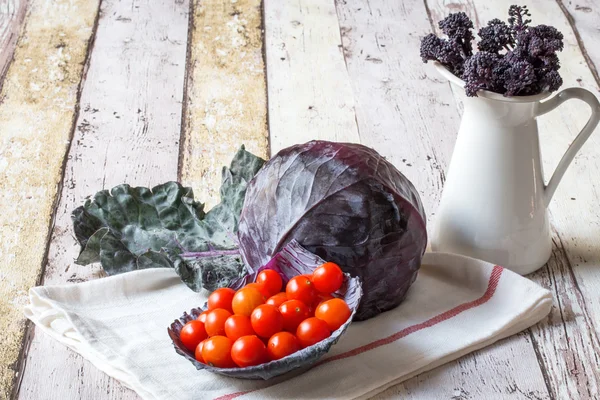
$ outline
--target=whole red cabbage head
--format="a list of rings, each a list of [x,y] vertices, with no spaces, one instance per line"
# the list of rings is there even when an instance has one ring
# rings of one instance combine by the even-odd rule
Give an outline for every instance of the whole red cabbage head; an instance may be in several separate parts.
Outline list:
[[[416,278],[427,241],[425,213],[417,191],[410,181],[391,164],[375,151],[362,145],[321,141],[313,141],[284,149],[264,165],[248,186],[239,223],[238,237],[241,254],[246,264],[255,269],[264,265],[288,243],[294,239],[307,249],[326,260],[335,262],[347,273],[362,278],[364,294],[355,320],[363,320],[395,307],[405,298],[408,288]]]

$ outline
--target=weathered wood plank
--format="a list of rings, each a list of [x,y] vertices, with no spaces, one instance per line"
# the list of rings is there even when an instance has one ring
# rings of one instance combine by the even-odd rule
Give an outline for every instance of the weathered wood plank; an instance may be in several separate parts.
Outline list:
[[[11,60],[14,52],[20,30],[25,17],[27,5],[27,0],[5,0],[0,5],[0,85]]]
[[[598,42],[598,38],[600,33],[600,4],[595,0],[556,0],[559,6],[564,12],[576,35],[580,45],[583,54],[598,85],[600,85],[600,76],[599,72],[600,66],[600,46]]]
[[[437,76],[435,71],[422,63],[419,54],[420,39],[432,30],[423,1],[405,0],[400,3],[383,0],[346,0],[337,2],[346,62],[356,101],[357,119],[361,142],[376,149],[402,170],[420,190],[430,220],[434,218],[444,182],[444,171],[450,159],[460,119],[453,95],[447,83]],[[533,348],[526,336],[518,335],[502,342],[502,346],[493,346],[446,365],[426,375],[444,385],[436,385],[420,376],[387,391],[383,396],[413,396],[417,398],[443,398],[455,396],[455,392],[468,393],[475,398],[489,398],[502,394],[516,393],[517,389],[541,398],[549,396]],[[511,364],[510,359],[517,354],[524,362]]]
[[[84,281],[102,276],[99,265],[82,267],[73,264],[79,249],[72,233],[70,214],[73,209],[83,203],[85,197],[103,188],[107,189],[124,182],[133,185],[151,186],[176,179],[186,58],[189,3],[185,0],[176,1],[166,0],[141,3],[135,0],[104,0],[101,5],[100,15],[92,55],[80,99],[81,108],[67,162],[65,175],[48,254],[48,261],[44,277],[44,285]],[[23,399],[134,399],[138,396],[103,373],[81,357],[39,331],[34,331],[19,396]]]
[[[526,357],[519,351],[522,346],[514,344],[527,343],[531,346],[528,333],[524,332],[501,341],[489,347],[473,353],[471,357],[467,356],[423,374],[391,388],[375,396],[372,400],[396,399],[417,400],[440,399],[454,399],[458,400],[477,399],[505,399],[542,400],[550,398],[543,382],[538,381],[539,365],[535,357]],[[500,380],[495,376],[504,376],[504,381]],[[528,382],[532,377],[535,382]]]
[[[354,101],[351,85],[345,65],[339,28],[334,1],[304,0],[285,2],[278,0],[265,0],[265,32],[269,110],[269,124],[271,151],[275,153],[285,147],[315,139],[325,139],[337,141],[360,142],[355,118]]]
[[[597,208],[600,197],[597,177],[600,170],[600,138],[597,131],[582,149],[565,175],[550,206],[552,223],[555,228],[553,255],[546,268],[534,274],[532,278],[553,291],[556,303],[549,317],[531,330],[542,367],[546,370],[549,389],[554,399],[571,398],[592,399],[600,390],[600,373],[598,328],[600,324],[600,300],[597,295],[600,284],[600,249],[597,245],[597,239],[600,233],[600,214]],[[582,86],[598,94],[598,85],[585,60],[578,43],[576,35],[557,3],[540,0],[527,2],[535,24],[543,23],[554,26],[564,34],[565,48],[560,55],[562,67],[560,71],[564,81],[563,87]],[[566,103],[556,110],[539,118],[542,153],[547,179],[567,147],[589,116],[589,109],[576,101]],[[456,2],[446,6],[442,0],[428,2],[435,22],[450,12],[462,10],[470,14],[477,25],[496,17],[505,17],[512,1],[506,0],[491,2],[480,0]]]
[[[190,55],[179,173],[181,181],[194,189],[196,197],[211,207],[218,201],[222,166],[230,163],[232,155],[243,144],[252,153],[264,157],[268,156],[268,139],[266,115],[266,97],[264,65],[262,51],[261,0],[195,0],[193,11],[190,38]]]
[[[0,198],[0,257],[2,264],[0,275],[0,374],[0,397],[8,398],[16,381],[16,373],[19,367],[18,359],[25,332],[25,323],[21,308],[27,301],[27,290],[38,281],[46,250],[48,231],[63,167],[63,160],[71,137],[73,120],[77,110],[78,89],[97,10],[97,1],[72,0],[46,1],[32,0],[26,23],[14,52],[13,60],[5,77],[1,93],[0,118],[0,182],[2,194]]]

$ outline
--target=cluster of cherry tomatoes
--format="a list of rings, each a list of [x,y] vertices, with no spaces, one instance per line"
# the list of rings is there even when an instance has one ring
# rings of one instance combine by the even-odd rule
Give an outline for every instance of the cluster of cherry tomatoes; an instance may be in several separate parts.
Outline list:
[[[301,275],[293,277],[282,292],[283,282],[281,276],[274,270],[264,270],[257,277],[256,282],[248,284],[238,291],[228,288],[220,288],[211,293],[208,299],[208,308],[195,320],[189,322],[181,329],[180,338],[185,347],[194,352],[196,360],[209,365],[222,368],[245,367],[256,365],[285,357],[301,349],[315,344],[326,338],[347,321],[351,314],[351,310],[343,299],[332,296],[343,284],[343,274],[338,265],[329,262],[320,266],[310,275]]]

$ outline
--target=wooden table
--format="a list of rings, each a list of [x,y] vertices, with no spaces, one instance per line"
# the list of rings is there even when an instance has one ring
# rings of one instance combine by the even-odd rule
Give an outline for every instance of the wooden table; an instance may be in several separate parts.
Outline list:
[[[291,144],[314,139],[361,142],[380,151],[419,187],[430,221],[435,217],[462,110],[460,99],[447,82],[419,60],[419,42],[447,12],[466,11],[478,25],[494,17],[504,17],[512,0],[269,0],[100,0],[5,0],[0,3],[0,70],[3,74],[0,113],[0,260],[0,379],[0,398],[39,399],[134,399],[138,396],[93,367],[90,363],[25,323],[20,310],[27,300],[26,290],[34,285],[85,281],[103,276],[99,267],[79,267],[72,262],[79,250],[71,230],[70,212],[89,195],[123,182],[147,186],[178,179],[193,187],[198,198],[215,204],[221,168],[241,144],[263,157]],[[529,277],[553,292],[555,302],[551,315],[533,328],[391,388],[376,398],[443,399],[594,399],[600,392],[600,295],[600,132],[595,133],[572,164],[550,205],[555,250],[547,266]],[[600,6],[593,0],[528,0],[534,23],[552,24],[565,34],[565,49],[561,55],[564,87],[583,86],[598,94],[600,85]],[[590,113],[581,103],[571,102],[539,119],[545,169],[550,172]]]

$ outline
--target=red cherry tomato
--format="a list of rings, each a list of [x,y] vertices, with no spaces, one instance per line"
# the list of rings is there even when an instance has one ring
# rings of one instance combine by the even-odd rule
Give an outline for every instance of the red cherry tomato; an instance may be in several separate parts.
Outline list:
[[[265,344],[255,335],[241,337],[235,341],[231,350],[231,356],[234,362],[241,368],[260,364],[268,361],[268,356]]]
[[[350,317],[351,310],[345,301],[336,297],[335,299],[328,300],[320,304],[315,311],[315,317],[326,322],[330,330],[334,331],[344,324]]]
[[[269,292],[262,284],[254,282],[255,283],[250,283],[245,285],[244,287],[246,288],[251,287],[258,289],[260,293],[264,296],[265,299],[269,298],[271,295]]]
[[[274,334],[281,331],[283,326],[283,317],[277,308],[271,305],[264,304],[259,306],[252,312],[251,319],[252,327],[258,336],[269,338]]]
[[[268,300],[267,298],[266,304],[269,304],[278,307],[284,302],[288,300],[285,292],[281,292],[271,296]]]
[[[268,291],[270,296],[274,295],[281,291],[283,283],[282,279],[279,273],[273,270],[266,269],[260,272],[257,277],[256,282],[260,284]]]
[[[192,320],[183,326],[180,332],[180,339],[184,346],[190,351],[194,351],[199,343],[208,337],[207,332],[205,329],[205,324],[200,321],[196,320]]]
[[[326,262],[313,271],[312,277],[312,281],[315,288],[318,292],[329,294],[339,290],[342,285],[344,276],[342,270],[337,264],[330,262]]]
[[[295,333],[298,326],[302,321],[310,317],[310,311],[308,306],[298,300],[288,300],[282,304],[279,308],[280,313],[283,317],[283,329],[287,331]]]
[[[232,301],[235,294],[234,290],[230,288],[220,288],[211,293],[208,299],[208,310],[213,310],[219,308],[227,310],[232,313]]]
[[[288,332],[278,332],[271,337],[268,342],[267,348],[268,354],[270,359],[275,360],[279,359],[296,352],[301,349],[300,345],[296,337],[292,334]]]
[[[234,341],[243,336],[254,335],[255,333],[252,327],[251,321],[249,317],[242,315],[232,315],[226,320],[225,325],[225,330],[226,336]]]
[[[296,336],[300,344],[304,348],[313,345],[330,336],[330,331],[326,322],[314,317],[311,317],[301,322],[296,331]]]
[[[206,319],[206,317],[209,311],[208,310],[203,312],[197,317],[197,320],[202,322],[205,323]]]
[[[200,362],[202,363],[206,363],[205,362],[202,356],[202,350],[204,342],[203,340],[202,342],[200,342],[196,348],[195,353],[195,359]]]
[[[224,336],[215,336],[205,340],[202,349],[202,357],[206,364],[221,368],[232,368],[236,366],[231,357],[231,351],[233,344],[232,340]]]
[[[232,302],[232,307],[234,314],[241,315],[250,316],[255,308],[265,302],[265,298],[257,288],[253,287],[244,287],[236,292]]]
[[[286,294],[289,300],[295,299],[300,301],[305,304],[309,305],[313,303],[317,293],[312,282],[308,276],[304,275],[300,275],[292,278],[288,283],[286,287]]]
[[[207,315],[205,325],[206,331],[210,337],[219,335],[224,336],[225,334],[225,323],[230,316],[232,316],[230,312],[224,309],[215,309],[210,311]]]

